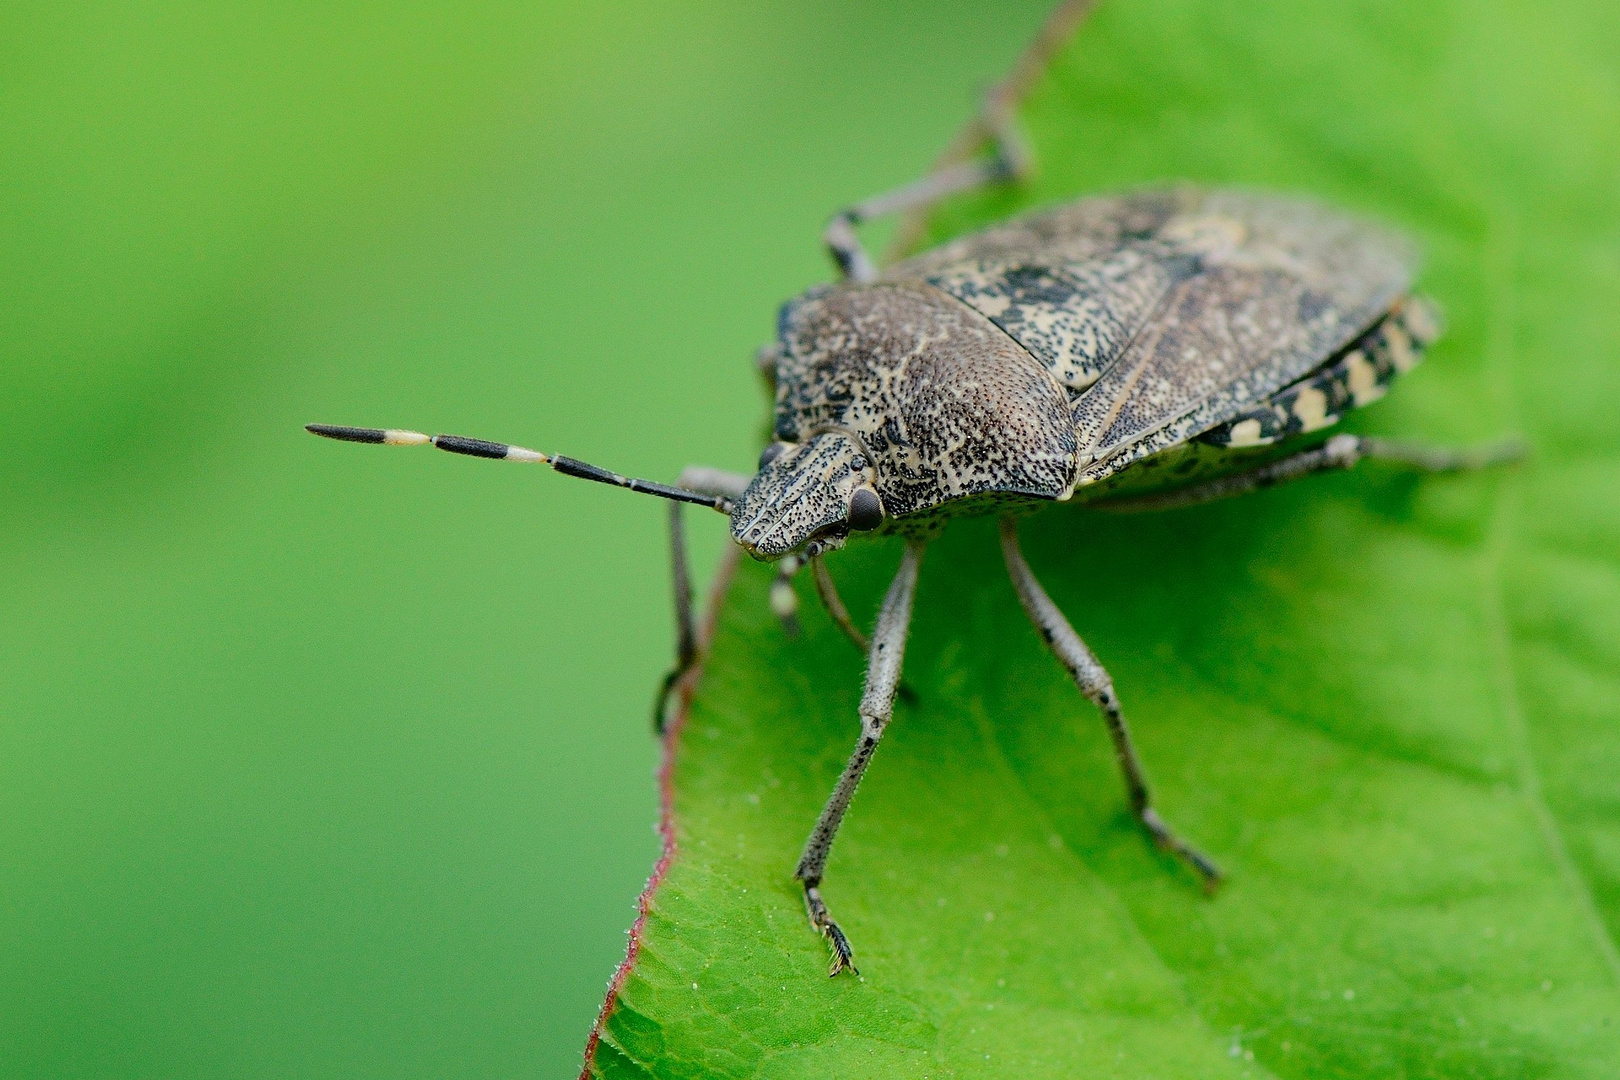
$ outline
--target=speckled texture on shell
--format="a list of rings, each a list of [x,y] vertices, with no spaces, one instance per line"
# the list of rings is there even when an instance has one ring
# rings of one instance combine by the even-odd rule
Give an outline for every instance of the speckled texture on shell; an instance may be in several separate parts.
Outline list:
[[[1411,245],[1394,233],[1306,200],[1242,191],[1209,191],[1183,186],[1084,200],[1027,216],[965,237],[890,269],[887,278],[932,280],[987,315],[1072,388],[1086,391],[1075,400],[1074,418],[1083,464],[1080,483],[1094,482],[1153,452],[1205,431],[1299,378],[1375,322],[1409,286],[1413,261]]]
[[[995,503],[990,494],[1056,500],[1260,408],[1338,355],[1398,304],[1411,283],[1413,249],[1395,233],[1311,201],[1259,193],[1178,186],[1079,200],[973,233],[892,267],[877,284],[820,287],[783,306],[776,364],[776,436],[803,445],[830,431],[844,432],[841,463],[828,465],[826,447],[803,446],[764,469],[740,502],[750,516],[732,525],[773,532],[769,546],[748,545],[766,557],[809,540],[805,527],[836,528],[837,502],[853,488],[841,474],[814,485],[789,479],[796,461],[835,473],[861,454],[886,507],[889,529]],[[793,527],[770,528],[772,515],[792,517]],[[1199,450],[1199,472],[1221,460]]]
[[[1347,412],[1381,399],[1391,382],[1417,364],[1433,333],[1426,303],[1409,299],[1395,306],[1392,312],[1327,362],[1297,382],[1197,437],[1214,446],[1238,448],[1273,443],[1329,427]]]
[[[1154,238],[1188,199],[1184,191],[1168,190],[1088,199],[1032,214],[958,239],[892,267],[884,276],[891,280],[927,280],[979,310],[1039,359],[1067,388],[1080,391],[1091,385],[1118,357],[1180,274],[1189,269],[1185,259],[1167,258]]]
[[[962,496],[991,491],[1026,493],[1054,499],[1068,490],[1074,475],[1076,447],[1066,394],[1048,370],[979,313],[925,283],[909,282],[819,289],[787,308],[781,321],[784,356],[778,367],[776,436],[792,443],[830,426],[856,434],[879,472],[876,486],[890,517],[907,515]]]

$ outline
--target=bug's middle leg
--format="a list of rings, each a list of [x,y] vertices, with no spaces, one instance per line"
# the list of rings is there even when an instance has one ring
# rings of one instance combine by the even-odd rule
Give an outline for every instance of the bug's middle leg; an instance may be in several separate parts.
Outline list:
[[[1016,521],[1006,517],[1001,523],[1001,543],[1009,574],[1024,609],[1060,661],[1069,671],[1082,693],[1102,711],[1125,782],[1132,811],[1158,845],[1174,853],[1198,873],[1206,888],[1212,891],[1223,877],[1213,861],[1174,834],[1152,806],[1150,792],[1110,677],[1033,575],[1019,548]]]
[[[1467,471],[1515,462],[1523,457],[1526,450],[1521,442],[1511,439],[1467,449],[1422,446],[1366,436],[1338,434],[1321,445],[1275,461],[1255,469],[1168,492],[1100,501],[1095,504],[1099,509],[1116,512],[1132,512],[1166,510],[1201,504],[1255,491],[1320,472],[1348,469],[1365,460],[1380,460],[1430,473]]]
[[[854,972],[853,953],[847,937],[832,918],[820,890],[825,865],[835,835],[891,717],[899,682],[923,544],[915,541],[908,543],[899,569],[883,601],[869,650],[867,678],[859,709],[861,732],[855,749],[809,837],[793,876],[803,884],[807,912],[812,926],[826,938],[832,951],[829,974],[834,976],[846,969]]]

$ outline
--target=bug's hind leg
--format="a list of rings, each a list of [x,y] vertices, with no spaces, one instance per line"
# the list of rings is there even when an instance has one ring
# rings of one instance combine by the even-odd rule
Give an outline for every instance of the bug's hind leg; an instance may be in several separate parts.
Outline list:
[[[876,265],[861,244],[854,228],[863,222],[894,213],[911,213],[913,220],[901,232],[917,233],[915,214],[943,197],[1028,174],[1033,157],[1012,119],[1017,106],[1045,70],[1054,55],[1072,36],[1097,0],[1062,0],[1054,9],[1007,77],[990,91],[977,118],[961,134],[932,173],[912,183],[868,199],[834,215],[826,227],[823,240],[844,278],[861,284],[876,279]],[[992,148],[989,157],[975,158],[987,141]]]
[[[1015,520],[1008,517],[1001,522],[1001,544],[1011,580],[1025,611],[1074,679],[1081,692],[1095,704],[1103,714],[1126,785],[1132,811],[1159,846],[1175,854],[1198,874],[1206,890],[1213,891],[1223,876],[1215,863],[1172,831],[1152,806],[1150,793],[1110,676],[1038,582],[1020,551]]]
[[[884,599],[869,649],[866,685],[859,707],[861,731],[854,753],[839,778],[806,843],[794,875],[802,884],[810,923],[828,942],[831,949],[830,976],[847,969],[854,972],[853,952],[848,939],[831,916],[820,890],[826,860],[839,826],[890,719],[898,686],[923,544],[908,543],[898,571]]]
[[[1362,460],[1382,460],[1432,473],[1465,471],[1514,462],[1525,456],[1525,446],[1515,438],[1466,449],[1430,447],[1371,437],[1339,433],[1317,447],[1278,460],[1253,470],[1220,478],[1175,491],[1097,502],[1097,508],[1120,512],[1163,510],[1200,504],[1268,487],[1319,472],[1351,468]]]
[[[1068,40],[1095,0],[1066,0],[1058,5],[1007,79],[995,86],[986,96],[977,119],[934,171],[911,183],[875,196],[835,213],[822,234],[826,246],[844,279],[858,283],[876,280],[878,267],[859,241],[856,226],[889,214],[919,212],[942,198],[992,184],[1021,178],[1029,174],[1033,156],[1013,120],[1018,103],[1058,48]],[[974,157],[987,141],[991,147],[988,156]]]
[[[1060,0],[1015,62],[1010,72],[987,93],[983,107],[959,132],[933,166],[935,176],[971,162],[990,145],[994,161],[998,159],[1008,168],[1000,175],[978,180],[968,186],[1004,179],[1027,177],[1033,164],[1033,154],[1020,137],[1012,118],[1017,108],[1045,74],[1055,56],[1070,41],[1096,5],[1098,0]],[[930,200],[917,202],[903,208],[905,215],[890,246],[890,255],[897,259],[914,251],[926,233],[926,209]]]
[[[673,596],[677,638],[675,663],[662,682],[654,704],[653,723],[655,732],[662,734],[665,726],[671,695],[696,666],[702,652],[694,614],[689,563],[686,547],[681,503],[672,501],[669,505],[669,526]],[[694,491],[736,498],[747,485],[748,477],[705,467],[689,467],[680,476],[680,486]]]
[[[855,226],[884,216],[920,209],[948,196],[1023,175],[1028,156],[1007,112],[999,109],[996,119],[986,121],[996,133],[992,156],[948,165],[909,184],[872,197],[839,211],[829,221],[823,233],[824,242],[843,278],[856,283],[870,282],[878,277],[876,264],[860,242]]]
[[[1526,445],[1519,440],[1510,438],[1471,448],[1436,447],[1374,437],[1357,437],[1362,458],[1387,461],[1431,473],[1470,471],[1520,461],[1526,456]]]

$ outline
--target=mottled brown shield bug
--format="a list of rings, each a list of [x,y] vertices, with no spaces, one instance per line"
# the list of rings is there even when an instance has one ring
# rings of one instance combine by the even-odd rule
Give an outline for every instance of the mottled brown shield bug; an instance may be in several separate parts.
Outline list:
[[[1027,157],[1010,122],[1012,89],[992,93],[982,124],[995,150],[835,215],[825,237],[843,280],[810,290],[782,307],[777,341],[760,353],[760,366],[774,390],[774,428],[753,476],[689,467],[674,486],[633,479],[575,460],[500,443],[406,431],[310,425],[315,434],[349,441],[431,445],[467,455],[549,464],[560,472],[670,499],[679,656],[658,704],[698,660],[678,504],[697,503],[725,513],[737,546],[780,567],[772,603],[785,621],[793,618],[792,574],[808,563],[830,615],[868,656],[859,740],[796,865],[811,923],[831,943],[833,975],[852,966],[852,949],[820,895],[824,864],[841,821],[893,712],[919,567],[926,545],[956,516],[998,514],[1005,563],[1024,609],[1083,692],[1104,714],[1136,817],[1155,842],[1178,855],[1212,889],[1221,879],[1215,863],[1176,835],[1156,812],[1110,677],[1036,580],[1018,548],[1017,521],[1056,503],[1083,503],[1114,510],[1157,509],[1220,498],[1375,457],[1438,473],[1512,458],[1513,444],[1466,452],[1421,448],[1328,431],[1346,412],[1376,399],[1417,361],[1441,328],[1433,304],[1411,293],[1415,253],[1397,232],[1310,200],[1255,191],[1174,185],[1082,199],[1015,218],[879,270],[861,247],[854,226],[881,215],[924,207],[945,195],[1021,176]],[[860,533],[904,537],[904,555],[869,638],[853,625],[832,583],[823,557]]]

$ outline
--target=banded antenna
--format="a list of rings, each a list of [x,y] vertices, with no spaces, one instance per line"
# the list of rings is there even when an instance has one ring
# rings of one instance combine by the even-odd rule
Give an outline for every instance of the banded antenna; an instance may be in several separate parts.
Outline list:
[[[732,509],[732,500],[725,496],[708,494],[646,480],[626,477],[584,462],[561,455],[548,455],[525,447],[454,435],[431,435],[402,429],[377,429],[309,423],[305,429],[312,434],[341,441],[371,444],[401,446],[431,445],[447,452],[488,459],[547,464],[564,475],[585,479],[671,500],[704,506],[729,515]]]

